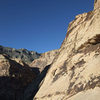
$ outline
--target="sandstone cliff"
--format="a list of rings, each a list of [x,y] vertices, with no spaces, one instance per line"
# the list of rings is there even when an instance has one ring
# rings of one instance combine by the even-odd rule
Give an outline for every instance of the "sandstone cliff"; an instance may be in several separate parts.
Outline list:
[[[76,16],[75,20],[72,21],[69,25],[66,37],[62,44],[60,49],[59,50],[59,55],[57,55],[52,64],[46,76],[42,85],[36,95],[34,99],[35,100],[100,100],[100,56],[100,7],[99,9],[100,4],[100,0],[95,0],[94,9],[94,10],[87,13],[84,13]]]

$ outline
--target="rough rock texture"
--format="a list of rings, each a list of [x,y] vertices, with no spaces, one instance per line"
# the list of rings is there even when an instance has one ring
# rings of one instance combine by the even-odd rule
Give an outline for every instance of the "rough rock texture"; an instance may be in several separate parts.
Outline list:
[[[49,69],[51,64],[52,64],[53,61],[56,55],[57,56],[59,54],[59,50],[51,50],[53,51],[49,51],[45,53],[41,54],[41,56],[37,59],[36,59],[29,65],[33,68],[39,68],[39,70],[40,74],[38,75],[37,79],[30,84],[29,85],[25,91],[24,94],[24,98],[25,96],[24,100],[30,100],[34,97],[36,93],[39,89],[41,85],[43,82],[43,80]]]
[[[96,87],[94,89],[90,89],[84,92],[85,91],[80,92],[74,96],[67,100],[100,100],[100,88]]]
[[[23,61],[28,64],[29,64],[35,59],[39,58],[41,54],[38,53],[33,51],[29,51],[26,49],[18,49],[6,47],[0,46],[0,54],[5,54],[9,56],[10,58],[14,59],[18,59]]]
[[[32,82],[37,76],[37,75],[33,69],[29,67],[29,66],[22,62],[20,62],[20,64],[13,60],[9,59],[10,58],[6,55],[2,54],[0,54],[0,100],[25,100],[23,99],[24,97],[24,91],[28,84]]]
[[[30,65],[32,67],[36,67],[40,69],[40,72],[42,72],[45,67],[52,64],[53,61],[55,57],[59,52],[59,50],[51,50],[53,51],[49,51],[42,54],[41,55],[39,58],[34,60]]]
[[[40,84],[44,78],[50,66],[49,66],[52,62],[53,61],[55,56],[58,54],[58,50],[54,50],[41,54],[41,55],[34,52],[31,52],[25,49],[19,49],[19,50],[11,48],[0,46],[0,98],[2,98],[2,100],[31,100],[34,96],[38,90],[40,86]],[[28,63],[28,64],[34,59],[36,59],[30,65],[32,66],[30,68],[29,65],[25,64]],[[37,57],[39,57],[40,55],[40,58]],[[37,59],[35,58],[39,58]]]
[[[94,9],[98,9],[100,6],[100,0],[94,0]]]
[[[54,59],[53,63],[50,68],[44,80],[42,85],[36,95],[34,99],[35,100],[100,100],[100,56],[100,8],[98,8],[95,4],[95,7],[96,9],[90,12],[81,14],[76,16],[75,20],[70,23],[68,29],[66,37],[62,44],[60,49],[59,51],[59,55]],[[100,0],[97,0],[98,3]]]

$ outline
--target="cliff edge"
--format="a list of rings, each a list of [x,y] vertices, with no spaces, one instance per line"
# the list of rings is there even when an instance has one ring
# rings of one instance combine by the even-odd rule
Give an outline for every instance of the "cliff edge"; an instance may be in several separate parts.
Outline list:
[[[87,13],[84,13],[76,16],[74,20],[70,23],[68,29],[67,34],[64,41],[63,42],[60,49],[59,50],[59,55],[57,55],[52,64],[44,80],[42,85],[36,95],[34,99],[35,100],[100,100],[100,56],[100,6],[100,0],[95,0],[94,6],[94,10]]]

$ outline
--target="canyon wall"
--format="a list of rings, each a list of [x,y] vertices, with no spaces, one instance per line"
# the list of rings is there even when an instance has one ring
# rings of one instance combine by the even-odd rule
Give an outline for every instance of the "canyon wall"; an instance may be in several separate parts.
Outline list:
[[[100,7],[99,9],[100,3],[99,5],[100,0],[95,0],[94,9],[94,10],[87,13],[84,13],[76,16],[74,20],[70,23],[68,29],[67,34],[62,44],[60,50],[59,48],[59,53],[54,60],[41,86],[34,99],[35,100],[99,100],[100,98],[100,94],[99,96],[100,90]]]

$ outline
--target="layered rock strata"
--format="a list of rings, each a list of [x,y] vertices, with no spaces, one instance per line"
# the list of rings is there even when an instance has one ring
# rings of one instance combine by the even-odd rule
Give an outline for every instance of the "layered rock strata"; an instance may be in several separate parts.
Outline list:
[[[100,0],[95,0],[94,9],[94,10],[87,13],[84,13],[76,16],[75,20],[72,21],[69,25],[66,37],[62,44],[60,49],[59,50],[59,54],[53,62],[44,80],[42,85],[36,95],[34,99],[35,100],[99,100],[100,98],[100,94],[99,96],[100,90],[100,13],[99,2]]]

